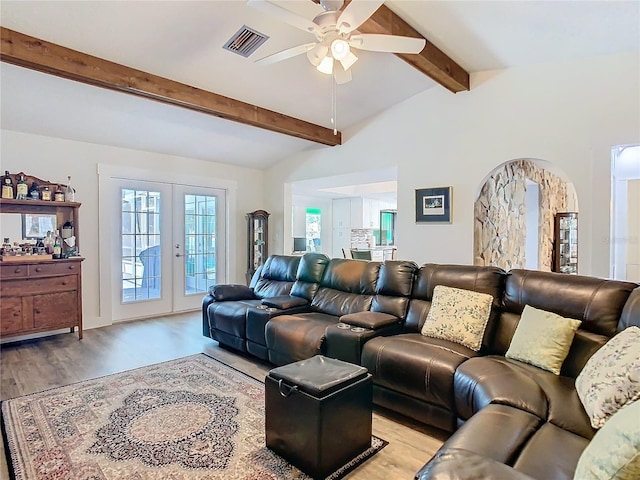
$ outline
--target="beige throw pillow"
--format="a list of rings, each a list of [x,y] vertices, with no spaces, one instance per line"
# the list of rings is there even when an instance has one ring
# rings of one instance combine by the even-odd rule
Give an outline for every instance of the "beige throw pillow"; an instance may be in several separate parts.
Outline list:
[[[421,332],[425,336],[447,340],[464,346],[475,351],[480,349],[485,329],[490,316],[493,297],[488,294],[439,285],[435,287],[431,306]]]
[[[560,374],[561,367],[568,353],[577,329],[582,321],[563,317],[554,313],[542,310],[526,305],[524,309],[508,350],[505,355],[508,358],[528,363],[558,375]]]
[[[640,399],[640,328],[633,326],[622,331],[612,338],[589,359],[576,379],[576,390],[594,428],[599,428],[603,426],[609,417],[626,404]]]
[[[640,476],[640,401],[636,401],[625,406],[615,413],[595,435],[579,458],[574,475],[574,480],[637,480]]]

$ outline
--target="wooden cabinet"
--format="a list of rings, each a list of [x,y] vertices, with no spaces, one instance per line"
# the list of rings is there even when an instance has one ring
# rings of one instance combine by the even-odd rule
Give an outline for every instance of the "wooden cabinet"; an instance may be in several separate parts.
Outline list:
[[[574,212],[568,212],[566,213],[557,213],[555,217],[555,233],[553,257],[554,262],[554,271],[563,273],[578,274],[578,228],[577,224],[578,218],[578,214]]]
[[[72,332],[78,327],[78,337],[82,339],[82,314],[81,267],[82,257],[73,257],[55,260],[38,260],[25,256],[5,258],[0,264],[0,336],[5,337],[15,336],[66,328],[70,328]],[[58,229],[68,221],[73,224],[76,241],[76,249],[80,247],[78,212],[81,203],[34,200],[0,199],[0,213],[7,214],[55,215]],[[41,185],[49,185],[51,182],[43,182],[35,177],[27,176],[29,182],[35,180]]]
[[[74,257],[69,259],[29,262],[28,260],[0,265],[0,333],[3,337],[27,334],[64,328],[78,328],[78,337],[82,338],[81,264],[82,257]]]
[[[247,231],[248,235],[247,242],[248,250],[247,261],[248,265],[247,269],[246,278],[247,284],[249,284],[254,273],[266,260],[268,256],[268,221],[269,213],[263,210],[257,210],[246,215],[247,219]]]

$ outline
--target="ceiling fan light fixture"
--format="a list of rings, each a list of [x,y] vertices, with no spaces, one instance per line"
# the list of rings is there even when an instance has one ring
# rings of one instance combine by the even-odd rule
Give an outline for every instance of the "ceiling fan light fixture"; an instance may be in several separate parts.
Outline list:
[[[344,58],[340,60],[340,62],[345,71],[349,69],[358,59],[358,57],[350,51]]]
[[[317,67],[326,56],[329,48],[325,45],[320,43],[313,48],[307,52],[307,57],[311,64]]]
[[[318,71],[325,74],[330,75],[333,73],[333,58],[329,56],[326,56],[320,63],[317,67],[316,67]]]
[[[349,55],[350,51],[349,43],[345,40],[339,38],[334,40],[331,44],[331,51],[333,58],[340,61]]]

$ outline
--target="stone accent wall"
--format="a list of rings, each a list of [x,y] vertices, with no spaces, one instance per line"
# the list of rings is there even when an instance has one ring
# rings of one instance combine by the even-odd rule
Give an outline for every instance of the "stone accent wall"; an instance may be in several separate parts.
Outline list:
[[[567,186],[563,180],[530,160],[519,160],[508,163],[497,169],[485,183],[475,204],[474,237],[474,265],[492,265],[508,270],[515,268],[525,268],[526,262],[526,179],[530,180],[538,184],[540,190],[539,237],[539,270],[551,271],[552,264],[555,212],[567,210]]]

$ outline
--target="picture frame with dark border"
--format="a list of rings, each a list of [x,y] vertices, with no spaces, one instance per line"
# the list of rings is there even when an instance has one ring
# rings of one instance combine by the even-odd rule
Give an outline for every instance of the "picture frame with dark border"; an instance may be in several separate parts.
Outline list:
[[[434,188],[416,189],[415,203],[416,211],[416,223],[452,223],[452,186]]]

